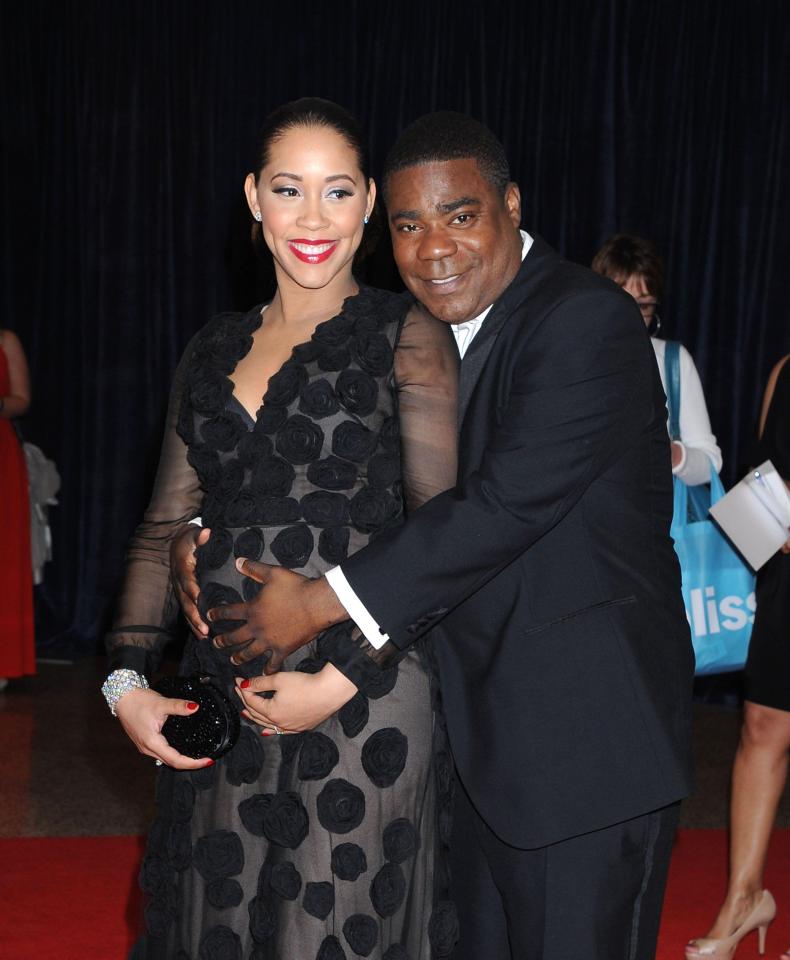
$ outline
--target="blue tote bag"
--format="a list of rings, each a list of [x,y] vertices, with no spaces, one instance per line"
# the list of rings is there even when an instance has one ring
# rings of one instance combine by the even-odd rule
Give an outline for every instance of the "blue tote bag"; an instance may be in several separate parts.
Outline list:
[[[682,441],[680,426],[681,392],[680,365],[680,345],[678,341],[666,340],[665,345],[665,372],[668,418],[668,428],[671,440]],[[689,519],[693,521],[707,520],[711,499],[710,488],[706,485],[695,485],[687,489],[687,506]],[[682,480],[674,477],[674,485],[683,484]]]
[[[688,486],[677,480],[674,486],[674,510],[671,532],[682,571],[682,592],[691,631],[696,660],[695,675],[729,672],[742,669],[745,663],[756,606],[754,588],[755,576],[712,520],[690,521],[688,506]],[[710,502],[714,503],[724,495],[724,488],[712,466]]]

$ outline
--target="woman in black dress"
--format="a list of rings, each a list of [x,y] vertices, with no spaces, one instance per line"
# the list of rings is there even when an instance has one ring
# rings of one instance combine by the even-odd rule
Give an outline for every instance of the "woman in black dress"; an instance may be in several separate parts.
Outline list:
[[[278,288],[270,304],[218,317],[192,338],[176,373],[153,500],[131,544],[126,583],[108,645],[111,662],[110,701],[138,750],[165,763],[157,781],[157,812],[140,878],[149,900],[146,932],[133,956],[185,960],[333,960],[358,956],[400,960],[450,955],[456,927],[438,852],[449,828],[449,763],[427,661],[422,653],[409,654],[388,670],[375,670],[344,624],[327,632],[286,663],[313,703],[326,691],[346,690],[348,704],[313,731],[263,739],[260,728],[245,719],[237,746],[214,764],[179,756],[159,733],[166,716],[195,709],[144,688],[177,611],[168,577],[167,548],[185,522],[199,514],[212,533],[196,554],[203,609],[249,597],[257,585],[236,571],[235,557],[253,557],[319,576],[403,516],[403,512],[455,483],[456,355],[449,328],[393,294],[358,286],[351,269],[376,200],[359,131],[353,119],[335,105],[312,98],[284,106],[267,120],[245,191],[255,224],[274,257]],[[187,645],[180,673],[212,673],[232,698],[237,679],[262,674],[262,661],[234,667],[231,651],[195,637]]]
[[[740,940],[753,930],[761,931],[761,942],[777,908],[770,893],[763,888],[763,874],[777,806],[786,784],[790,746],[790,541],[758,572],[756,588],[757,607],[745,672],[744,722],[733,771],[731,805],[730,873],[727,896],[707,937],[691,941],[686,950],[687,957],[732,958]],[[785,356],[772,370],[764,397],[754,461],[757,465],[769,458],[790,488],[790,356]],[[785,952],[781,960],[790,960],[790,952]]]

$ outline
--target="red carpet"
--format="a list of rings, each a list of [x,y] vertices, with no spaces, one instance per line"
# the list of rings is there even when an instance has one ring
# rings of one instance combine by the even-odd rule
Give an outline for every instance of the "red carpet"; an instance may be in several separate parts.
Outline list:
[[[693,936],[702,936],[706,932],[725,893],[727,857],[727,835],[722,830],[685,830],[679,832],[671,867],[657,955],[658,960],[683,960],[683,947]],[[781,952],[790,946],[790,829],[774,832],[766,871],[765,884],[777,900],[778,914],[768,931],[766,959],[777,960]],[[735,960],[754,960],[759,957],[756,933],[744,939]]]
[[[135,880],[143,841],[136,837],[101,837],[93,838],[30,838],[0,839],[0,960],[124,960],[133,939],[141,909]],[[683,960],[683,944],[692,936],[704,933],[725,888],[726,837],[723,831],[681,831],[673,860],[657,960]],[[767,958],[775,960],[783,949],[790,947],[790,829],[775,833],[765,882],[779,904],[779,915],[769,931]],[[749,937],[738,952],[736,960],[753,960],[758,956],[756,935]]]
[[[17,838],[0,840],[0,960],[124,960],[136,936],[141,907],[137,884],[137,874],[144,841],[137,837],[70,837],[66,838]]]

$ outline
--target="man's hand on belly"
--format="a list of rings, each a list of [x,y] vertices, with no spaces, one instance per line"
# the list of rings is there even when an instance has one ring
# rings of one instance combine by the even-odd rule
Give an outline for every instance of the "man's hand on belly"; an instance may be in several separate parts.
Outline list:
[[[216,637],[213,642],[218,648],[237,647],[231,660],[237,666],[261,655],[271,654],[265,669],[267,675],[278,671],[286,657],[303,646],[325,629],[348,618],[347,613],[324,578],[311,580],[284,568],[240,558],[236,562],[237,570],[264,585],[254,598],[246,603],[226,605],[208,610],[208,620],[245,620],[244,625],[229,633]]]
[[[170,555],[171,580],[175,593],[185,617],[194,635],[199,639],[206,639],[209,629],[202,619],[197,607],[200,589],[196,576],[196,547],[205,544],[210,536],[210,529],[200,527],[190,523],[176,535],[171,544]]]

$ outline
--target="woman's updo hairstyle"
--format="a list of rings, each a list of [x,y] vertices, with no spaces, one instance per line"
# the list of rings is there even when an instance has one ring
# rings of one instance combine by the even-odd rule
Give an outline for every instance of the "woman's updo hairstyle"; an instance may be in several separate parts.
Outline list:
[[[254,154],[253,175],[257,184],[261,171],[269,162],[272,146],[290,131],[299,127],[332,129],[342,137],[355,154],[359,168],[363,176],[366,190],[370,175],[370,165],[366,140],[358,122],[345,108],[331,101],[316,97],[303,97],[280,106],[268,115],[257,137]],[[355,264],[359,262],[372,251],[380,231],[380,217],[377,200],[365,229],[362,242],[355,256]],[[259,253],[265,248],[261,232],[261,224],[253,220],[252,236],[254,246]]]

